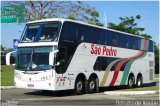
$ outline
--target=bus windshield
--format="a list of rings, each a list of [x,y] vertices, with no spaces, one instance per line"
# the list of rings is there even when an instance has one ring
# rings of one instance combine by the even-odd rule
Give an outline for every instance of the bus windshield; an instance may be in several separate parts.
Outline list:
[[[16,66],[14,67],[18,70],[27,71],[35,71],[48,70],[52,67],[49,64],[49,54],[52,52],[53,48],[54,47],[20,47],[22,48],[18,48],[17,53],[16,62]]]
[[[60,30],[61,24],[60,22],[49,22],[47,23],[35,23],[27,24],[25,28],[21,38],[21,42],[34,42],[41,41],[39,42],[48,41],[56,41],[54,42],[58,41],[59,34]]]

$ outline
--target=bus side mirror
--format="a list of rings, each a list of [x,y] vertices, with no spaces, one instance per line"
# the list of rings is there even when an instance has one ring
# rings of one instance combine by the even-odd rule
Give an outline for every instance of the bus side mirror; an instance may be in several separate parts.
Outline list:
[[[51,68],[55,68],[55,67],[60,65],[60,62],[57,62],[56,64],[52,66],[51,64]]]
[[[59,50],[55,50],[53,53],[55,54],[59,52]]]
[[[10,65],[11,64],[10,60],[11,62],[11,54],[17,51],[13,51],[6,54],[6,65]]]
[[[60,64],[60,62],[58,62],[54,65],[57,66],[61,65]]]

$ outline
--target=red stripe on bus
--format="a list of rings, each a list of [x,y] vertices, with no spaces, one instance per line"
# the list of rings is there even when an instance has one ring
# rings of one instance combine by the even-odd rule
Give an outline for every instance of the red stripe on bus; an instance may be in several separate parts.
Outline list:
[[[125,62],[129,61],[129,59],[125,59],[121,61],[120,61],[116,67],[115,70],[112,80],[109,86],[113,86],[114,85],[119,73],[120,69]]]
[[[132,59],[137,58],[143,55],[144,53],[145,52],[142,52],[138,53],[138,55],[136,55],[133,57],[121,60],[116,67],[115,70],[112,80],[109,85],[110,86],[114,86],[114,85],[116,81],[120,70],[123,64],[131,60]]]

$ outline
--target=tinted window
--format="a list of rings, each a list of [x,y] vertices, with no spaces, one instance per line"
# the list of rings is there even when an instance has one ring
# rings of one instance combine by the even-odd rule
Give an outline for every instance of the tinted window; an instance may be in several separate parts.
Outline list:
[[[77,24],[78,26],[78,40],[81,42],[90,42],[88,43],[92,42],[93,30],[93,28],[88,26]]]
[[[153,41],[149,40],[149,46],[148,50],[149,52],[153,52]]]
[[[140,50],[141,48],[141,43],[142,39],[141,38],[137,38],[138,40],[138,45],[137,43],[138,47],[137,49]]]
[[[97,28],[93,28],[93,36],[92,40],[93,38],[93,43],[98,44],[100,43],[100,34],[99,36],[100,30]]]
[[[107,38],[108,42],[107,45],[111,46],[112,45],[112,41],[113,33],[111,31],[107,31],[107,36],[108,34]]]
[[[126,48],[131,49],[140,50],[141,44],[141,40],[142,42],[141,38],[136,37],[127,35],[125,34],[120,33],[111,31],[109,30],[107,30],[107,41],[109,46],[112,46]]]
[[[37,41],[35,42],[40,41],[57,41],[59,36],[59,30],[61,26],[61,23],[59,22],[52,22],[50,23],[41,23],[27,24],[25,30],[24,28],[24,32],[23,32],[21,41],[24,42],[33,42]]]
[[[120,60],[119,60],[121,58],[109,57],[101,57],[99,56],[96,61],[93,68],[95,71],[105,71],[109,64],[111,64],[113,61],[118,60],[111,68],[110,71],[115,71],[115,70]],[[124,63],[120,69],[120,71],[124,71],[125,67],[127,63],[128,62]]]
[[[77,30],[77,25],[73,23],[65,22],[63,25],[61,36],[64,41],[73,42],[76,40],[77,33],[78,29]]]
[[[107,34],[105,30],[100,30],[99,37],[100,35],[100,40],[99,44],[106,45],[107,45]]]
[[[115,60],[119,59],[120,58],[110,57],[101,57],[99,56],[96,61],[93,68],[95,71],[105,71],[108,65]]]
[[[108,34],[107,38],[109,47],[110,46],[117,46],[118,44],[118,38],[117,33],[116,33],[112,31],[107,31],[107,36]]]

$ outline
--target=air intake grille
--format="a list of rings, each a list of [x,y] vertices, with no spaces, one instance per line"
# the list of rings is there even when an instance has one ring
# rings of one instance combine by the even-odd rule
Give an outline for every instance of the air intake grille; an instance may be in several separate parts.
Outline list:
[[[153,76],[154,72],[153,74],[153,69],[150,69],[149,78],[149,80],[153,80]]]
[[[150,61],[149,64],[150,67],[153,67],[153,61]]]

